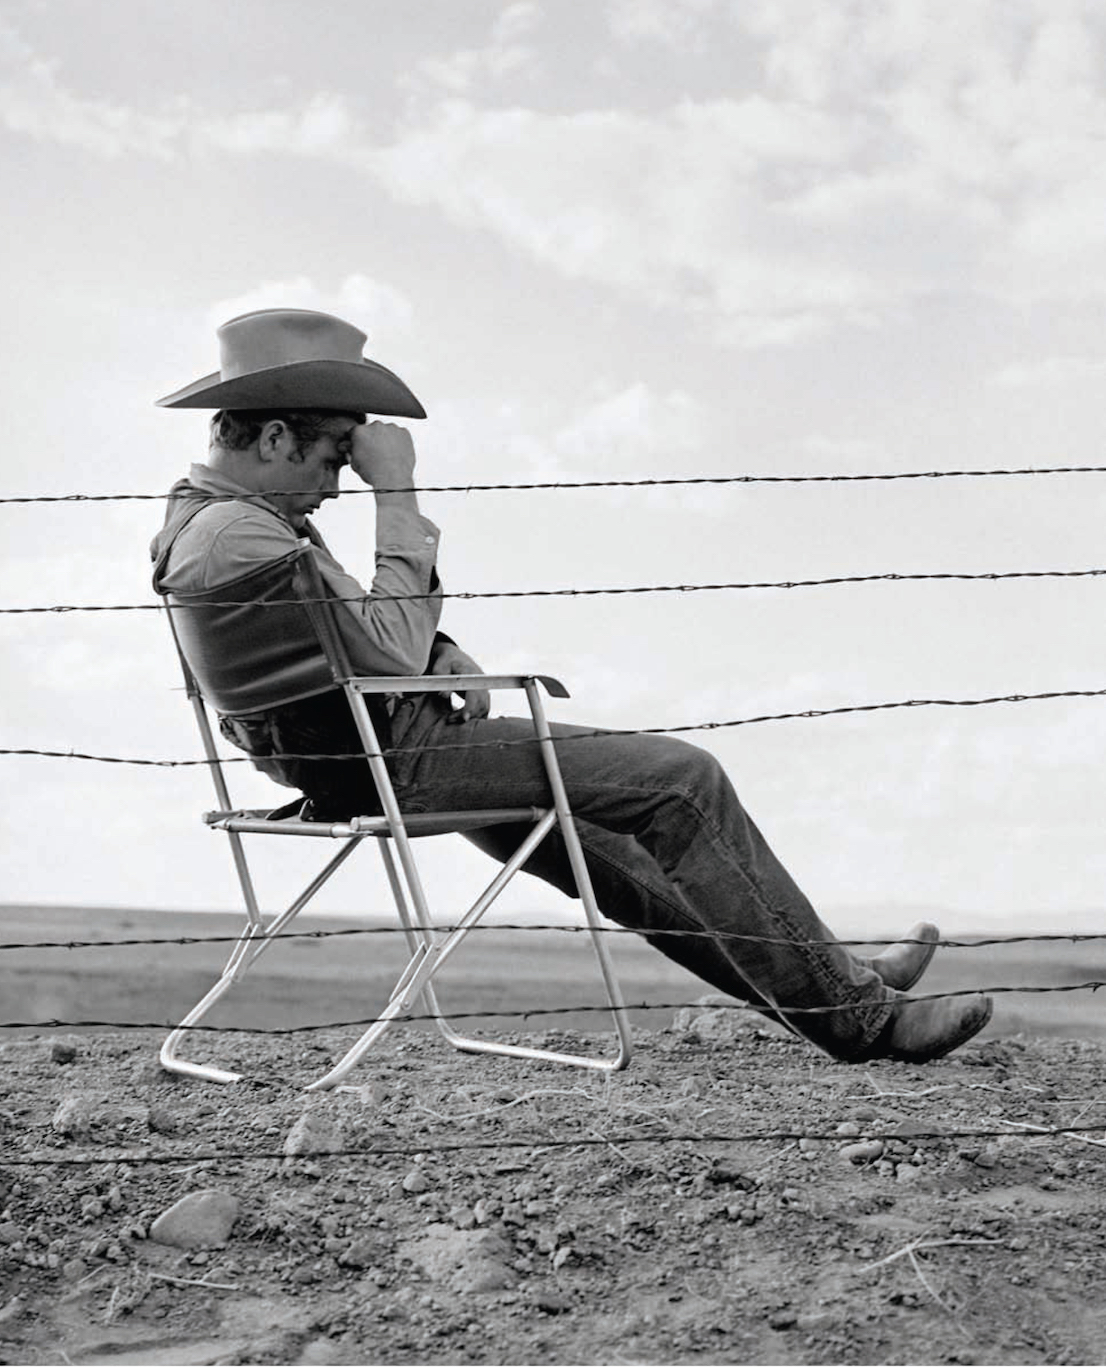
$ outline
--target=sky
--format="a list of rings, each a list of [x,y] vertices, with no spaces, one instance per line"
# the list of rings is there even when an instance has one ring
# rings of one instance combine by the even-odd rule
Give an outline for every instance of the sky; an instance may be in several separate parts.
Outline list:
[[[1101,393],[1106,372],[1106,14],[1097,0],[484,0],[187,0],[4,0],[0,5],[0,165],[8,192],[0,355],[7,392],[0,496],[161,492],[206,450],[205,414],[157,410],[153,400],[217,368],[216,325],[252,307],[305,306],[339,313],[369,334],[367,354],[402,374],[430,414],[414,431],[425,485],[1104,465]],[[948,929],[1102,930],[1106,859],[1101,823],[1106,698],[964,708],[919,708],[691,732],[723,760],[749,810],[814,903],[843,930],[897,934],[912,909],[942,908]],[[442,625],[487,669],[549,671],[571,688],[555,719],[617,727],[659,727],[914,698],[965,698],[1106,687],[1101,580],[1056,579],[447,601]],[[424,494],[421,507],[443,529],[440,572],[448,592],[776,581],[849,575],[1101,568],[1104,475]],[[229,851],[198,819],[213,798],[204,771],[3,755],[0,794],[5,901],[205,909],[236,905]],[[0,615],[0,746],[183,760],[201,753],[163,618],[153,611]],[[157,502],[0,504],[0,607],[152,603],[146,545],[162,517]],[[350,571],[372,574],[372,500],[350,497],[324,508],[318,525]],[[426,847],[430,889],[446,897],[490,867],[458,840]],[[328,910],[383,909],[378,873],[352,860],[318,904]],[[296,841],[264,850],[266,906],[286,901],[309,875]],[[282,793],[240,764],[230,770],[241,802],[277,802]],[[568,904],[531,882],[510,905],[554,915]]]

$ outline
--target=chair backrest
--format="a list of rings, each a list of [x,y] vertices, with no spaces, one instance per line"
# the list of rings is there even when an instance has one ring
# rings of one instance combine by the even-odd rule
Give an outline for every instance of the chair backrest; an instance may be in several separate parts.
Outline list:
[[[293,702],[334,689],[338,681],[323,645],[320,627],[334,620],[322,605],[302,603],[302,596],[323,597],[321,581],[311,555],[310,544],[305,538],[293,552],[237,579],[202,593],[173,593],[166,595],[178,648],[204,697],[222,715],[243,715]],[[315,592],[304,595],[300,566],[310,565]]]

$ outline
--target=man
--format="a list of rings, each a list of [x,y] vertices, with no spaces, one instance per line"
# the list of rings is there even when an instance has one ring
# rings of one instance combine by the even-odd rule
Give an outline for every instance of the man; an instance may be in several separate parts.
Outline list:
[[[172,490],[164,526],[153,545],[155,589],[185,601],[209,595],[252,603],[251,587],[308,535],[327,590],[338,600],[339,628],[357,673],[382,675],[477,674],[480,668],[438,629],[442,595],[435,568],[439,530],[420,513],[413,489],[415,454],[409,431],[365,416],[425,417],[421,404],[396,375],[361,355],[366,335],[338,318],[306,310],[267,310],[235,318],[220,328],[221,370],[160,401],[161,406],[214,408],[209,458]],[[562,772],[600,908],[719,990],[761,1007],[837,1059],[860,1061],[881,1057],[920,1062],[945,1055],[976,1034],[990,1018],[993,1003],[985,996],[918,1001],[905,996],[933,956],[937,927],[922,923],[904,941],[869,961],[853,955],[834,938],[766,844],[717,761],[709,753],[671,737],[553,727]],[[378,809],[367,766],[351,761],[285,759],[283,754],[350,754],[362,749],[343,697],[319,666],[317,646],[280,635],[265,607],[250,607],[235,646],[245,683],[222,704],[224,733],[253,756],[258,767],[306,794],[313,814],[330,819]],[[376,719],[401,807],[409,812],[542,805],[549,800],[546,779],[528,719],[490,717],[487,692],[468,692],[455,710],[446,692],[378,705]],[[309,517],[338,493],[339,472],[346,464],[376,495],[375,575],[367,593],[331,556]],[[554,832],[529,860],[526,869],[572,895],[575,889],[562,841]],[[499,826],[470,833],[472,842],[501,861],[519,845],[520,831]]]

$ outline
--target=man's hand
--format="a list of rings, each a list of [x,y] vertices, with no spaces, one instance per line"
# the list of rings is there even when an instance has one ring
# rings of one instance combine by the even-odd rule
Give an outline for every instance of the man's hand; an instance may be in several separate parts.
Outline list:
[[[398,489],[409,489],[413,483],[415,460],[414,444],[410,433],[406,428],[390,423],[375,421],[353,428],[350,467],[363,481],[379,490]]]
[[[430,673],[436,675],[458,675],[483,673],[479,666],[458,646],[450,642],[439,642],[433,651],[430,663]],[[455,709],[447,720],[450,725],[466,721],[486,718],[490,711],[490,693],[486,690],[473,690],[459,695],[463,698],[461,707]]]

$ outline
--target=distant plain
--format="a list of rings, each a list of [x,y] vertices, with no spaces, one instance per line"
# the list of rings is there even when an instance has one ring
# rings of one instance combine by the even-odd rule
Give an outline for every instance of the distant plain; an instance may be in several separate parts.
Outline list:
[[[210,939],[237,935],[241,918],[230,914],[68,907],[0,906],[0,1033],[27,1035],[89,1020],[98,1027],[175,1023],[218,976],[231,944]],[[381,920],[364,922],[372,933],[314,938],[303,932],[352,930],[356,920],[304,916],[293,928],[301,934],[267,950],[209,1023],[263,1030],[363,1020],[380,1008],[403,960],[402,939]],[[606,1029],[599,981],[585,936],[565,930],[512,930],[494,927],[475,931],[439,979],[442,1008],[465,1014],[483,1009],[504,1014],[475,1023],[485,1030]],[[940,949],[923,983],[927,993],[1004,986],[1055,988],[1106,979],[1106,940],[1036,942]],[[989,1034],[1106,1039],[1106,993],[1086,990],[999,993]],[[657,1030],[670,1022],[675,1008],[712,990],[636,937],[619,933],[609,939],[627,1003],[634,1006],[634,1022]],[[175,940],[190,937],[210,941],[200,944],[111,945],[104,942],[131,939]],[[67,947],[72,940],[97,942],[89,947]],[[33,942],[49,942],[51,947],[12,948]]]

